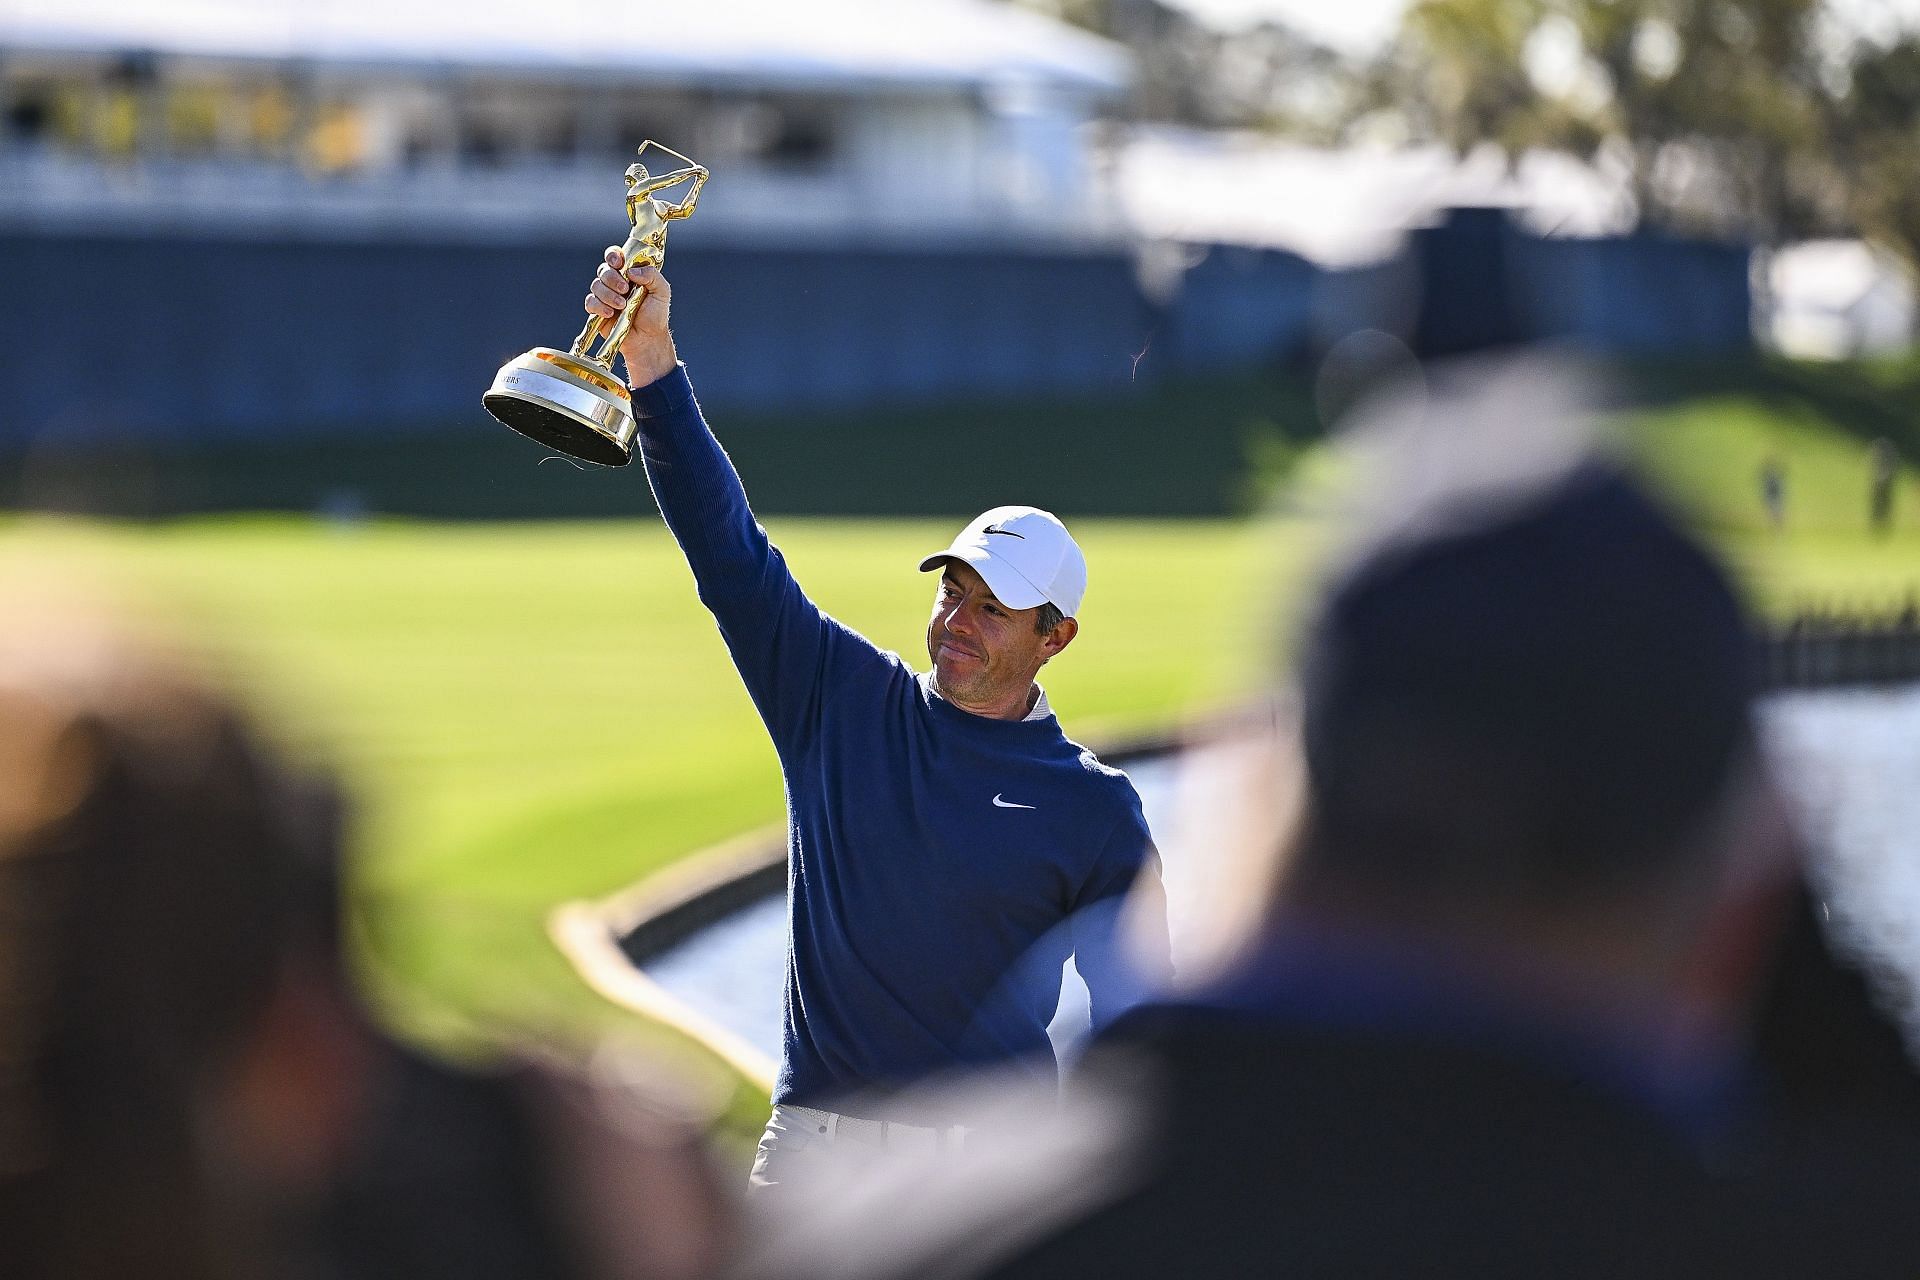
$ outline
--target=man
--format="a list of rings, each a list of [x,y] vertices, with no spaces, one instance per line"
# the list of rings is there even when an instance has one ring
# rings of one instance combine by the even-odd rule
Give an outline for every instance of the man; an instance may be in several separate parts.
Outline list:
[[[923,675],[822,613],[802,591],[752,515],[736,472],[703,421],[669,333],[670,286],[653,266],[626,267],[619,249],[610,249],[585,304],[598,317],[618,315],[636,285],[646,291],[621,352],[633,390],[640,449],[655,495],[781,758],[790,812],[790,938],[783,1057],[753,1185],[776,1186],[833,1146],[921,1146],[953,1142],[964,1114],[901,1096],[903,1088],[946,1069],[1012,1061],[1049,1080],[1056,1069],[1047,1030],[1070,952],[1089,989],[1096,1026],[1130,1001],[1138,980],[1114,936],[1119,900],[1144,875],[1144,902],[1155,902],[1157,864],[1138,798],[1128,779],[1064,736],[1035,676],[1076,638],[1087,567],[1076,543],[1053,515],[1025,506],[992,509],[920,565],[941,574],[926,639],[933,670]],[[1146,929],[1158,942],[1147,976],[1165,964],[1164,917]]]
[[[1394,451],[1418,472],[1411,488],[1385,494],[1382,526],[1331,583],[1303,649],[1299,729],[1281,738],[1301,765],[1301,804],[1262,926],[1227,974],[1172,1001],[1129,1013],[1090,1052],[1069,1091],[1069,1110],[1098,1120],[1035,1130],[902,1203],[877,1193],[822,1212],[813,1257],[780,1244],[763,1273],[787,1276],[1614,1276],[1766,1274],[1764,1193],[1725,1175],[1744,1157],[1753,1064],[1745,1035],[1794,868],[1758,760],[1749,629],[1723,572],[1614,466],[1578,459],[1490,487],[1451,486],[1435,475],[1474,448],[1470,426],[1437,395],[1424,413],[1434,432]],[[1486,452],[1495,470],[1517,467],[1525,444]],[[1522,402],[1527,439],[1541,436],[1543,404]],[[1248,795],[1255,812],[1281,796]]]
[[[1893,520],[1895,487],[1899,474],[1899,455],[1891,440],[1881,436],[1872,442],[1869,453],[1870,473],[1869,530],[1877,536],[1883,536],[1891,530]]]

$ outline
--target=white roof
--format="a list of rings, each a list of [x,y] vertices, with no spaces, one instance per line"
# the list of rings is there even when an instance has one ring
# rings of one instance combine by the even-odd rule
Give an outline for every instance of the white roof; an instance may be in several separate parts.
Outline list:
[[[625,80],[780,87],[896,86],[930,88],[1036,84],[1093,94],[1119,93],[1131,78],[1131,59],[1123,47],[1040,15],[988,0],[519,0],[3,0],[0,4],[0,49],[92,54],[131,52],[426,70],[507,70],[543,76],[613,75]]]
[[[1139,130],[1120,157],[1120,197],[1131,223],[1149,238],[1189,242],[1218,242],[1287,248],[1320,264],[1336,267],[1375,262],[1394,253],[1407,229],[1430,224],[1448,207],[1493,205],[1511,209],[1521,222],[1545,233],[1600,236],[1630,229],[1633,207],[1620,177],[1553,153],[1528,154],[1514,167],[1490,148],[1459,158],[1444,148],[1365,146],[1323,149],[1250,135],[1164,128]]]

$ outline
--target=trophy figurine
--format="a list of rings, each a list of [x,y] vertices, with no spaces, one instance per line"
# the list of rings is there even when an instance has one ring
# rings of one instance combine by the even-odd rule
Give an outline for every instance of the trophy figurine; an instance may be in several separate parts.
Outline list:
[[[636,429],[627,385],[613,370],[614,361],[643,300],[645,290],[635,289],[621,314],[613,320],[593,314],[567,352],[538,346],[501,367],[482,404],[501,423],[555,450],[587,462],[619,467],[630,463]],[[685,156],[648,139],[638,150],[643,158],[650,147],[683,162],[684,166],[654,177],[642,162],[626,169],[626,210],[633,229],[622,247],[627,267],[663,264],[668,223],[690,216],[709,171]],[[691,181],[678,202],[659,199],[654,194]],[[590,351],[598,337],[598,352]]]

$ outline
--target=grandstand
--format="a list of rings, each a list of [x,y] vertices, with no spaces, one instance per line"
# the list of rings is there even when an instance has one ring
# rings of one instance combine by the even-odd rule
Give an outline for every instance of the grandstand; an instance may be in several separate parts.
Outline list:
[[[1116,45],[1025,11],[982,0],[922,0],[907,16],[886,0],[830,0],[799,6],[752,0],[618,7],[568,0],[540,4],[276,0],[63,0],[0,10],[0,225],[272,232],[337,229],[377,235],[456,232],[515,239],[606,223],[609,175],[644,137],[659,137],[725,175],[724,196],[702,209],[702,233],[717,240],[1114,239],[1119,229],[1087,124],[1130,83],[1130,57]]]
[[[697,216],[676,228],[667,270],[681,288],[674,321],[708,404],[780,441],[795,510],[896,509],[901,489],[831,466],[833,431],[866,454],[910,457],[913,415],[960,410],[1030,446],[1054,430],[1067,403],[1109,420],[1111,406],[1159,388],[1187,415],[1183,436],[1235,442],[1245,418],[1220,398],[1232,380],[1303,368],[1347,332],[1386,327],[1428,354],[1460,345],[1457,321],[1414,319],[1445,300],[1500,340],[1562,339],[1613,352],[1724,352],[1750,343],[1746,249],[1610,233],[1605,190],[1552,169],[1517,185],[1443,156],[1271,153],[1220,137],[1174,137],[1123,124],[1135,66],[1125,49],[1035,13],[994,0],[717,0],[620,8],[572,0],[530,6],[482,0],[19,0],[0,9],[0,270],[15,305],[0,309],[0,374],[10,391],[0,430],[0,505],[118,511],[287,506],[498,515],[626,509],[622,490],[518,479],[536,455],[479,411],[497,366],[530,346],[567,341],[600,249],[623,235],[621,173],[640,140],[652,136],[712,168]],[[1539,207],[1530,226],[1444,213],[1460,202]],[[139,265],[108,317],[92,289],[107,263]],[[1137,496],[1083,493],[1077,509],[1139,511]],[[1213,490],[1150,510],[1218,511],[1228,499]]]

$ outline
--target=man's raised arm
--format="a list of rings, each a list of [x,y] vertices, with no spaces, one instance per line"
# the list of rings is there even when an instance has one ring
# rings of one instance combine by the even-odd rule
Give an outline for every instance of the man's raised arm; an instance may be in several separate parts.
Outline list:
[[[661,513],[692,568],[700,600],[714,615],[743,680],[775,742],[783,750],[798,741],[817,711],[821,681],[831,661],[854,657],[856,649],[875,654],[870,645],[825,616],[807,598],[752,513],[736,470],[702,418],[684,367],[679,364],[669,327],[670,285],[654,266],[626,268],[619,248],[609,248],[586,300],[587,310],[606,317],[620,314],[635,287],[646,290],[621,350],[630,384],[641,455]]]

